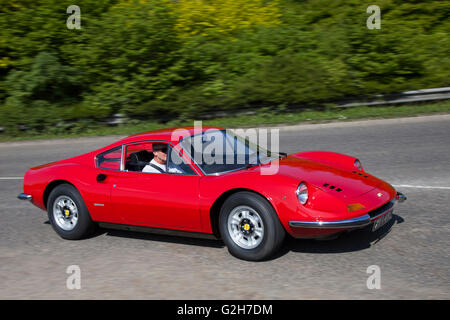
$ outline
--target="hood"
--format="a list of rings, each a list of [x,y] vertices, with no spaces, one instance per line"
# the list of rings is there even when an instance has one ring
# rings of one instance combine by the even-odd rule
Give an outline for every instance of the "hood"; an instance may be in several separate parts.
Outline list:
[[[295,178],[300,182],[303,181],[316,187],[327,193],[331,194],[337,197],[350,198],[356,197],[371,191],[382,183],[381,180],[364,172],[358,171],[349,171],[322,164],[317,162],[289,156],[279,161],[279,167],[278,174]]]

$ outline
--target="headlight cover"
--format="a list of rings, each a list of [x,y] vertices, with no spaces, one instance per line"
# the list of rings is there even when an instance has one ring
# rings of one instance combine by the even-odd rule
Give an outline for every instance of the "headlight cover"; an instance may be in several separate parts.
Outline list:
[[[358,170],[362,171],[363,169],[361,162],[359,160],[355,160],[354,165]]]
[[[302,205],[305,205],[308,200],[308,189],[305,183],[303,182],[301,183],[300,183],[296,191],[297,197],[299,201]]]

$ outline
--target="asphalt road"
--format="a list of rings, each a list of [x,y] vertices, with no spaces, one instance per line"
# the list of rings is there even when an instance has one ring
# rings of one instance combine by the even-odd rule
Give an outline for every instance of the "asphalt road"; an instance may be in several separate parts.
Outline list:
[[[0,143],[0,299],[450,299],[449,247],[450,219],[450,115],[417,118],[285,127],[280,130],[281,150],[289,153],[305,150],[328,150],[358,156],[367,171],[393,184],[409,198],[405,203],[397,205],[394,218],[387,227],[376,233],[360,230],[346,234],[332,241],[298,240],[288,239],[280,253],[273,260],[257,263],[242,261],[232,257],[220,241],[204,240],[116,231],[102,231],[92,238],[79,241],[62,240],[49,225],[46,213],[26,202],[15,199],[22,190],[22,181],[18,178],[30,167],[90,151],[114,141],[119,137],[88,138],[8,143]],[[81,289],[68,290],[66,286],[67,268],[71,265],[79,265],[81,272]],[[373,265],[379,266],[381,273],[381,289],[367,289],[367,268]]]

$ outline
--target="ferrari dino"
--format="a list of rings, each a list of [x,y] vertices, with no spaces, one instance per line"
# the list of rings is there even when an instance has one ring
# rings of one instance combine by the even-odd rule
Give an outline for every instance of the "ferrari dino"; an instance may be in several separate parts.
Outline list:
[[[24,176],[23,191],[17,198],[30,201],[36,206],[48,212],[49,221],[56,232],[64,239],[82,239],[93,233],[96,227],[110,228],[222,239],[231,254],[242,259],[255,261],[269,258],[280,248],[287,233],[294,238],[332,238],[343,232],[363,228],[377,230],[391,219],[395,202],[407,200],[405,196],[397,191],[389,184],[367,173],[357,158],[333,152],[313,151],[290,154],[269,151],[223,128],[203,127],[199,132],[193,126],[152,131],[128,137],[98,150],[64,160],[42,165],[29,169]]]

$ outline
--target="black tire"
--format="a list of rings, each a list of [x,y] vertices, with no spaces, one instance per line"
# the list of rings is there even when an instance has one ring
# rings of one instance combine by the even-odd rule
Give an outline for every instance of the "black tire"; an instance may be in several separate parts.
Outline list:
[[[240,259],[251,261],[259,261],[268,259],[281,247],[286,233],[275,211],[268,201],[263,197],[257,194],[250,192],[239,192],[230,196],[224,203],[221,208],[219,219],[219,228],[221,236],[231,254]],[[262,221],[264,232],[259,244],[253,248],[244,248],[235,242],[230,234],[228,226],[228,220],[234,209],[243,206],[248,207],[254,210],[258,214]]]
[[[80,194],[76,188],[69,184],[61,184],[54,188],[50,193],[47,204],[48,218],[53,228],[62,238],[70,240],[76,240],[85,238],[94,233],[96,225],[92,220],[85,204]],[[72,229],[70,230],[65,230],[55,221],[54,208],[55,201],[62,198],[61,197],[72,200],[76,207],[77,211],[77,220]]]

